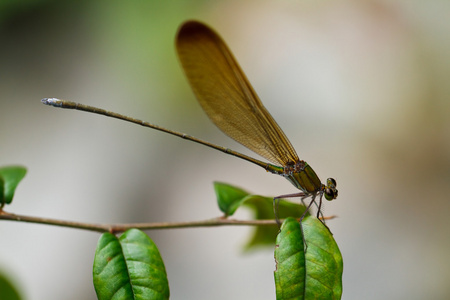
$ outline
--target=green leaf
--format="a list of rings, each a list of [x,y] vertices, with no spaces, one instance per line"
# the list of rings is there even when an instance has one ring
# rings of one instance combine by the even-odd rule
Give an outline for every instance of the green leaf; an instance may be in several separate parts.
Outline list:
[[[292,218],[286,219],[277,238],[275,253],[275,258],[277,265],[274,273],[276,289],[276,294],[277,300],[298,299],[340,299],[342,294],[342,280],[343,264],[340,252],[330,232],[318,219],[309,216],[303,219],[302,225],[307,247],[305,255],[302,229],[298,221]]]
[[[273,225],[255,226],[252,236],[248,243],[244,247],[244,251],[252,250],[257,248],[271,246],[272,248],[275,244],[275,240],[280,230],[278,224]],[[251,195],[244,200],[242,204],[252,210],[254,214],[254,219],[259,220],[274,219],[273,198]],[[278,206],[278,218],[283,219],[289,217],[300,218],[306,208],[302,205],[293,203],[279,199],[281,200]]]
[[[277,237],[276,242],[275,253],[276,269],[274,273],[276,289],[276,297],[278,300],[293,299],[304,299],[305,282],[306,274],[306,262],[304,248],[303,235],[298,221],[292,218],[288,218],[283,223],[279,234]]]
[[[227,216],[233,215],[236,210],[242,203],[245,199],[245,197],[249,195],[249,193],[239,188],[223,183],[218,182],[214,182],[214,187],[219,208]]]
[[[2,209],[5,203],[4,190],[4,181],[3,177],[0,176],[0,210]]]
[[[0,195],[1,208],[5,203],[10,204],[13,198],[15,190],[18,184],[24,177],[26,173],[26,168],[19,166],[9,166],[0,168],[0,184],[2,184],[2,188],[0,190],[1,194]]]
[[[5,300],[18,300],[22,299],[16,288],[11,281],[2,274],[0,272],[0,299]]]
[[[110,233],[104,233],[101,237],[98,243],[95,255],[93,270],[93,280],[98,299],[102,300],[119,299],[140,299],[144,300],[163,299],[169,299],[169,287],[165,267],[159,252],[155,244],[146,234],[139,230],[135,229],[130,229],[119,238]]]
[[[255,220],[271,220],[275,219],[273,204],[273,198],[266,197],[255,195],[251,195],[242,189],[223,183],[215,182],[214,187],[216,194],[219,207],[224,214],[227,216],[233,215],[238,208],[242,206],[249,208],[253,211]],[[276,237],[279,231],[279,226],[276,224],[272,225],[256,226],[249,241],[244,247],[244,251],[247,251],[255,249],[259,247],[274,246]],[[289,217],[300,218],[306,208],[302,205],[293,203],[280,199],[278,207],[278,218],[283,219]]]

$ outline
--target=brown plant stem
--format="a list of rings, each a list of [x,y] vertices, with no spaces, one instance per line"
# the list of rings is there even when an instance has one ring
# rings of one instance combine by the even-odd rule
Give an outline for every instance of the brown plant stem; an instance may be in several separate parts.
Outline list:
[[[23,222],[42,224],[80,229],[92,231],[103,232],[118,233],[123,232],[131,228],[135,228],[143,230],[164,229],[186,228],[201,227],[234,226],[260,226],[277,225],[276,220],[238,220],[225,217],[219,217],[197,221],[175,222],[158,222],[118,224],[100,224],[80,222],[62,220],[14,214],[0,210],[0,220],[5,220]],[[334,216],[326,217],[323,219],[332,219]]]

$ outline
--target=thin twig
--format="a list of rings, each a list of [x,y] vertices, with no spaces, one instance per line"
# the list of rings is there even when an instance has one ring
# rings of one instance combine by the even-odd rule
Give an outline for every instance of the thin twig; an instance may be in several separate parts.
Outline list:
[[[139,223],[117,224],[99,224],[79,222],[37,217],[14,214],[0,210],[0,220],[4,220],[34,223],[81,229],[100,232],[107,232],[116,233],[123,232],[131,228],[135,228],[143,230],[162,229],[187,228],[200,227],[233,226],[258,226],[277,225],[276,220],[241,220],[231,219],[224,217],[218,217],[210,219],[198,221],[176,222],[159,222]],[[326,217],[323,219],[332,219],[334,216]]]

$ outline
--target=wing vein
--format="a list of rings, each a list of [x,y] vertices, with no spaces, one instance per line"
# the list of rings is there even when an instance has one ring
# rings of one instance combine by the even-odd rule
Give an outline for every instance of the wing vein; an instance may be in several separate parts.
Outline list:
[[[244,146],[275,164],[284,165],[298,161],[298,156],[286,136],[262,103],[235,59],[223,40],[211,29],[205,25],[195,21],[189,21],[184,24],[178,32],[176,45],[180,61],[190,84],[201,106],[213,123],[224,133]]]

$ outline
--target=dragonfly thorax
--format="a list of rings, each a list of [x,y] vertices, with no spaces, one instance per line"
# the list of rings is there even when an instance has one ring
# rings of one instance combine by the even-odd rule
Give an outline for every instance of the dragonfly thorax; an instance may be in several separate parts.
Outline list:
[[[316,173],[314,171],[305,161],[300,160],[295,163],[287,164],[284,168],[283,174],[280,174],[287,179],[297,188],[301,190],[306,194],[315,194],[322,190],[322,184]]]
[[[307,195],[315,195],[319,193],[324,194],[325,198],[330,201],[335,199],[338,195],[338,191],[336,188],[337,182],[332,178],[328,178],[326,185],[322,184],[319,178],[315,172],[308,163],[302,160],[300,160],[295,163],[289,163],[283,168],[283,172],[279,175],[281,175],[291,182],[294,186],[302,191]]]

